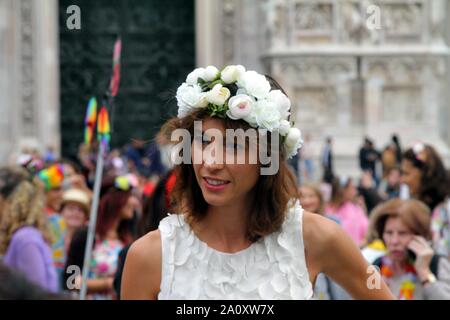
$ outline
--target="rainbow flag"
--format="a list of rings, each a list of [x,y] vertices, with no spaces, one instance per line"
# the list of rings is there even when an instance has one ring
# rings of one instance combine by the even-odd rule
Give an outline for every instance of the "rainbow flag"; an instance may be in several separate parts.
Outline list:
[[[92,97],[89,101],[86,113],[85,119],[84,140],[84,141],[86,145],[90,145],[91,144],[94,133],[97,117],[97,101],[95,97]]]
[[[120,80],[120,65],[121,51],[122,45],[121,38],[118,38],[115,43],[114,47],[113,58],[113,74],[110,83],[110,87],[109,89],[112,97],[116,96],[118,92]]]
[[[99,142],[104,146],[104,150],[108,152],[110,140],[110,127],[109,118],[107,110],[105,106],[102,106],[98,116],[97,133]]]

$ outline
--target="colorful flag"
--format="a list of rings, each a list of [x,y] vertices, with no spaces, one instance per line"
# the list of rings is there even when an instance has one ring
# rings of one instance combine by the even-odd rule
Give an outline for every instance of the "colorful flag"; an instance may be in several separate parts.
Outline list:
[[[120,79],[120,65],[121,51],[122,45],[121,38],[118,38],[115,43],[114,47],[113,58],[113,74],[110,83],[110,88],[109,88],[111,96],[114,97],[117,95],[119,87]]]
[[[103,145],[105,151],[107,151],[109,147],[110,139],[110,127],[109,118],[107,110],[105,106],[102,106],[98,116],[98,123],[97,130],[98,138],[99,142]]]
[[[92,97],[89,101],[86,113],[85,120],[85,122],[84,141],[86,145],[90,145],[91,144],[94,133],[97,117],[97,102],[95,97]]]

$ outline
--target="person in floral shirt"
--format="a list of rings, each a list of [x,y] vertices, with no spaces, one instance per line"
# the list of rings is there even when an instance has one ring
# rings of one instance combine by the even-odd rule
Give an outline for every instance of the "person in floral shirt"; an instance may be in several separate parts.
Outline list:
[[[95,239],[87,282],[88,298],[97,300],[112,299],[116,298],[113,286],[114,276],[117,269],[119,253],[126,245],[130,244],[133,239],[130,223],[134,215],[136,199],[132,192],[132,188],[137,185],[134,176],[123,176],[115,178],[115,184],[101,199],[98,212],[98,216]],[[82,269],[84,258],[84,253],[87,236],[87,229],[85,226],[74,233],[70,246],[66,266],[77,265]],[[78,289],[80,286],[81,276],[76,280]]]

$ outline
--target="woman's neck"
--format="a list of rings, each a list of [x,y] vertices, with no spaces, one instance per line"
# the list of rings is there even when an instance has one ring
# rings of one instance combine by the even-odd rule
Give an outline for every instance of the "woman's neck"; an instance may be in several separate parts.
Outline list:
[[[206,217],[194,226],[194,230],[199,238],[215,249],[227,252],[235,252],[243,249],[251,244],[247,237],[247,217],[250,212],[250,207],[251,201],[237,201],[226,206],[209,206]]]
[[[118,231],[119,223],[120,225],[120,220],[118,220],[114,222],[114,223],[108,231],[106,232],[105,237],[106,240],[115,240],[119,239]]]
[[[405,271],[406,261],[404,260],[393,260],[392,263],[392,269],[394,273],[395,274],[400,275],[404,273]]]

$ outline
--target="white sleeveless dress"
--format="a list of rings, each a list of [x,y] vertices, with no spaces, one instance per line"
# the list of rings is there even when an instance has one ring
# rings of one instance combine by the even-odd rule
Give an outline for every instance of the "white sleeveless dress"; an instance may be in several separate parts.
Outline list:
[[[302,226],[303,210],[297,200],[293,205],[289,206],[285,220],[280,231],[271,234],[254,243],[249,247],[236,253],[226,253],[215,250],[196,237],[184,219],[183,215],[170,215],[161,221],[159,227],[162,243],[162,272],[161,289],[157,299],[187,299],[191,300],[238,299],[258,300],[263,299],[310,299],[313,295],[312,285],[310,281],[305,259]]]

